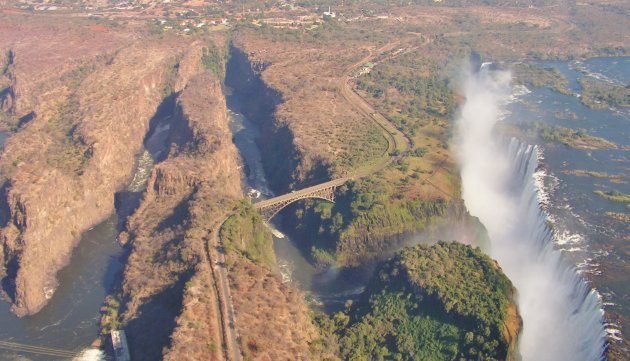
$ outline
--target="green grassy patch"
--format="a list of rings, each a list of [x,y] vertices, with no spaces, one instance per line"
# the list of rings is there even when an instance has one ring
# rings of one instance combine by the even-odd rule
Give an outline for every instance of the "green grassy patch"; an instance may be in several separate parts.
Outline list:
[[[223,244],[227,251],[233,251],[241,253],[246,257],[255,262],[266,266],[271,269],[276,268],[276,261],[273,249],[273,241],[270,229],[265,224],[262,218],[249,202],[245,200],[239,204],[235,214],[230,217],[223,225],[220,231],[220,236]]]

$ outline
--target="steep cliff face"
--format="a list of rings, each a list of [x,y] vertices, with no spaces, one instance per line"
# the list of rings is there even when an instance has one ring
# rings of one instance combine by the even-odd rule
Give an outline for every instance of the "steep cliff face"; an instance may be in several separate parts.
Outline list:
[[[456,241],[484,248],[489,246],[487,232],[479,220],[469,214],[462,202],[440,200],[436,201],[397,203],[387,204],[378,211],[365,214],[354,218],[348,226],[339,233],[335,248],[335,253],[340,264],[351,266],[357,266],[367,261],[380,260],[386,259],[404,247],[420,243],[425,244],[430,244],[440,240]]]
[[[294,204],[285,212],[283,220],[295,239],[299,241],[303,249],[311,254],[313,260],[320,266],[358,267],[368,263],[383,261],[405,246],[421,243],[426,244],[434,243],[438,240],[456,240],[461,243],[484,247],[488,246],[487,234],[482,224],[468,213],[463,203],[459,200],[431,199],[406,199],[392,193],[379,182],[372,180],[353,181],[338,189],[334,204],[318,201],[307,201]]]
[[[0,219],[3,266],[0,271],[3,289],[13,303],[12,310],[19,316],[36,313],[44,306],[57,287],[56,272],[66,264],[83,231],[106,218],[114,209],[114,193],[128,181],[134,168],[135,157],[149,128],[149,121],[170,85],[189,76],[174,67],[185,51],[183,43],[174,41],[123,41],[106,37],[104,43],[80,57],[76,53],[64,54],[63,34],[54,33],[48,41],[61,47],[59,53],[48,52],[51,44],[42,45],[40,40],[30,38],[25,42],[35,48],[41,47],[42,54],[33,54],[33,49],[13,46],[11,67],[15,100],[10,115],[14,121],[29,115],[30,122],[13,124],[19,129],[7,142],[0,158],[3,182],[1,201],[5,204]],[[30,56],[39,56],[37,65]],[[69,49],[80,52],[81,46]]]
[[[177,99],[177,109],[171,127],[169,154],[165,160],[154,167],[141,205],[130,218],[127,225],[127,237],[131,249],[120,290],[116,296],[121,302],[119,320],[127,332],[133,359],[141,360],[172,359],[209,360],[221,358],[220,318],[216,307],[217,301],[206,248],[211,230],[241,194],[237,151],[232,143],[227,121],[227,111],[219,80],[209,72],[205,72],[197,65],[197,74],[186,86]]]
[[[297,184],[307,182],[311,179],[326,179],[328,175],[328,164],[315,154],[303,151],[289,123],[276,116],[277,107],[282,103],[282,94],[266,83],[262,77],[262,73],[269,64],[261,61],[251,60],[245,52],[236,46],[231,46],[230,51],[230,58],[227,64],[226,83],[237,94],[242,106],[242,113],[255,122],[260,126],[262,137],[257,141],[262,151],[263,166],[268,179],[273,189],[279,193],[286,192]]]

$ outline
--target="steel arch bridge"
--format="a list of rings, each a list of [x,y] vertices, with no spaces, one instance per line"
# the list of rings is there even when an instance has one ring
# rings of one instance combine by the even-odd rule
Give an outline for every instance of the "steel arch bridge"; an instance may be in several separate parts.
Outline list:
[[[290,204],[303,199],[322,199],[334,203],[335,197],[335,189],[347,182],[349,178],[341,178],[297,191],[272,198],[253,204],[254,208],[261,214],[265,222],[269,222],[278,212]]]

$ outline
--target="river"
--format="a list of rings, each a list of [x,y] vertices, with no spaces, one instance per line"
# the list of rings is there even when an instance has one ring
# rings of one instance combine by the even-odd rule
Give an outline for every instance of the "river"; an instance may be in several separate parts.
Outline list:
[[[508,71],[482,72],[469,78],[466,88],[467,99],[458,122],[460,155],[465,202],[472,214],[478,216],[488,229],[492,245],[491,253],[518,289],[518,302],[524,325],[519,347],[524,360],[595,360],[603,358],[606,340],[620,347],[618,353],[628,353],[627,344],[621,330],[628,327],[630,288],[628,280],[630,255],[627,244],[630,228],[626,217],[630,216],[630,202],[608,200],[597,192],[620,192],[615,194],[630,194],[630,159],[627,152],[630,147],[630,110],[626,108],[591,109],[582,104],[579,78],[591,79],[626,88],[630,83],[630,58],[598,58],[585,61],[559,62],[542,62],[537,65],[556,68],[568,81],[570,94],[566,95],[544,87],[528,89],[517,85],[510,88]],[[559,143],[535,138],[530,129],[533,122],[578,130],[617,144],[613,149],[578,149]],[[502,121],[513,124],[522,130],[518,140],[507,141],[492,130],[495,124]]]
[[[162,109],[152,120],[153,127],[144,143],[144,148],[138,160],[136,172],[128,187],[116,195],[117,212],[83,234],[80,243],[73,251],[70,263],[58,273],[59,287],[47,305],[36,315],[19,318],[9,311],[10,305],[5,300],[0,301],[0,340],[55,349],[83,352],[76,360],[98,360],[102,358],[102,352],[90,349],[90,345],[98,338],[99,330],[100,308],[107,293],[113,285],[116,276],[122,269],[121,257],[123,252],[117,241],[121,222],[136,206],[144,189],[155,159],[160,159],[168,133],[170,116],[164,115],[173,109]],[[40,361],[59,360],[64,358],[39,354],[10,351],[0,349],[0,360],[35,360]],[[4,134],[0,134],[0,147],[4,142]]]
[[[577,95],[582,90],[577,80],[582,76],[624,87],[630,86],[630,57],[616,58],[595,58],[583,61],[562,62],[558,61],[543,62],[539,65],[558,69],[569,82],[569,88],[575,95],[565,95],[546,88],[534,88],[519,92],[507,107],[506,121],[522,125],[535,121],[576,130],[583,129],[590,135],[603,138],[616,144],[616,149],[581,150],[553,143],[540,142],[546,198],[543,204],[556,231],[555,244],[589,282],[601,294],[607,320],[607,333],[612,343],[624,342],[621,329],[630,329],[630,252],[628,245],[630,234],[630,223],[621,219],[614,219],[611,213],[630,215],[630,202],[615,202],[601,197],[596,191],[630,193],[630,108],[590,109],[582,103]],[[590,175],[578,171],[598,172]]]
[[[281,274],[283,281],[292,283],[305,293],[307,299],[312,306],[329,312],[342,309],[345,301],[354,297],[362,292],[367,281],[368,272],[361,270],[343,270],[333,267],[323,270],[317,269],[307,258],[308,250],[301,249],[296,242],[287,235],[292,230],[283,228],[282,213],[274,217],[270,226],[273,232],[273,244],[279,270]],[[234,142],[238,149],[246,169],[245,176],[241,183],[246,191],[255,190],[260,191],[260,196],[251,200],[256,202],[273,196],[266,178],[261,159],[261,152],[256,142],[260,134],[259,126],[245,117],[241,112],[241,106],[237,94],[227,90],[227,103],[231,129]]]

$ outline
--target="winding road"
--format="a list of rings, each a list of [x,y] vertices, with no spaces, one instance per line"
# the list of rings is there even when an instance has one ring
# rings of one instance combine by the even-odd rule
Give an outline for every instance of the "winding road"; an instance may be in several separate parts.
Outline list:
[[[302,199],[307,194],[332,186],[339,186],[350,180],[366,177],[378,172],[407,154],[411,147],[411,140],[384,116],[373,108],[367,101],[354,91],[351,84],[353,77],[349,75],[345,75],[338,80],[338,90],[341,96],[360,114],[367,120],[376,124],[383,132],[384,136],[388,143],[387,156],[381,161],[369,167],[359,170],[348,176],[331,180],[306,188],[272,198],[256,204],[272,204],[276,202],[285,202],[292,199]],[[226,220],[234,214],[233,212],[226,215],[213,230],[208,246],[208,254],[211,264],[212,274],[216,291],[218,296],[224,350],[224,354],[227,360],[238,361],[243,359],[238,340],[239,339],[234,310],[229,284],[228,274],[225,261],[225,253],[220,241],[219,232]],[[380,55],[400,45],[402,41],[397,41],[385,45],[345,69],[345,74],[350,74],[359,67]]]

